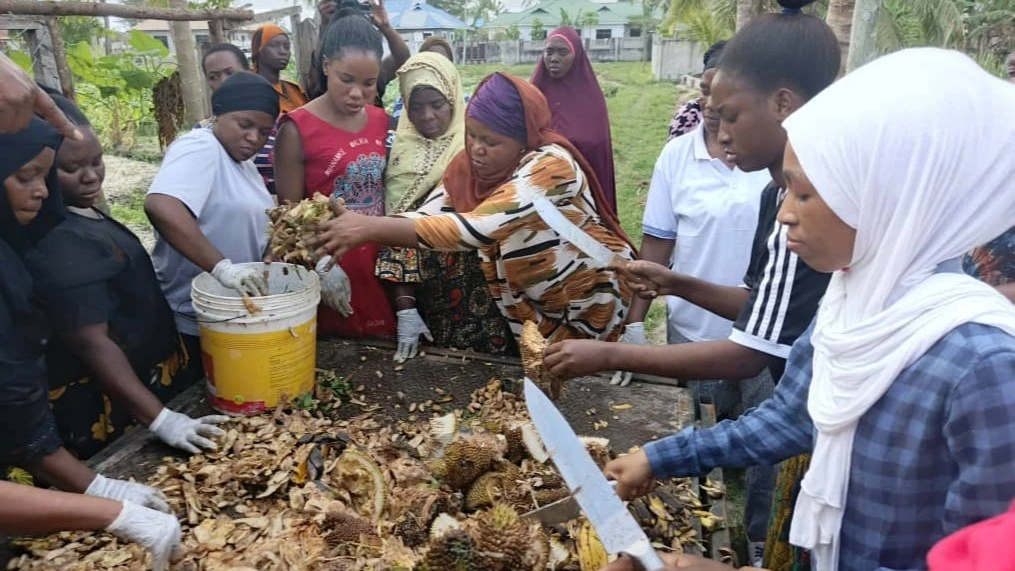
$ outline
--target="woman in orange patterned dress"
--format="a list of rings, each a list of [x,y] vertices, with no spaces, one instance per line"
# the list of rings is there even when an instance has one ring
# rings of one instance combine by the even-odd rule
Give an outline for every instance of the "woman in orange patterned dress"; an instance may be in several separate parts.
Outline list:
[[[568,141],[550,129],[550,112],[544,97],[535,87],[521,79],[496,72],[481,83],[467,110],[466,147],[450,164],[441,183],[416,211],[383,218],[359,216],[336,204],[340,216],[324,225],[320,238],[321,251],[337,256],[367,241],[393,246],[449,251],[477,250],[490,292],[517,338],[525,321],[534,321],[544,336],[554,341],[568,338],[617,339],[632,294],[613,269],[601,267],[545,224],[531,204],[537,195],[549,199],[568,219],[624,259],[632,259],[635,251],[608,207],[588,164]]]

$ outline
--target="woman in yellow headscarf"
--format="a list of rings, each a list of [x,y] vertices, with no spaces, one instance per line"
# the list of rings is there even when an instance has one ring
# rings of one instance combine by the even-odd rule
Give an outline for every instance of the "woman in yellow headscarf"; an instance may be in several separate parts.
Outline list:
[[[378,255],[377,276],[393,284],[398,323],[399,346],[395,358],[400,362],[417,354],[421,336],[441,346],[500,354],[517,352],[508,325],[490,295],[476,252],[442,252],[383,247]],[[465,106],[460,77],[453,63],[439,53],[423,52],[411,57],[398,72],[401,97],[407,104],[399,119],[385,175],[387,215],[418,209],[441,182],[447,167],[454,157],[464,150]]]

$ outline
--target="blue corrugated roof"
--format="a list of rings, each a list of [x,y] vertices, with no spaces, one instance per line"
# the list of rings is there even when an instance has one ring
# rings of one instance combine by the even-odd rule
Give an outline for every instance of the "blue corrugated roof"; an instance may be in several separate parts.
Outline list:
[[[389,16],[392,26],[397,30],[446,30],[465,29],[469,27],[466,23],[454,16],[436,7],[417,0],[386,0],[384,4]]]

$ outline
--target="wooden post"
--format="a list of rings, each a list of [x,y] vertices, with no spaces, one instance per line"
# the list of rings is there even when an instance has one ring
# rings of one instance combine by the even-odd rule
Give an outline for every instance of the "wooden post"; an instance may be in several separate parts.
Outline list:
[[[36,27],[26,28],[23,37],[27,45],[29,53],[33,54],[33,72],[35,80],[42,84],[55,89],[60,88],[60,80],[52,47],[52,41],[47,27],[41,23],[36,23]]]
[[[189,21],[175,21],[170,25],[176,50],[177,65],[181,81],[181,88],[184,102],[186,124],[193,125],[204,119],[204,108],[197,63],[196,48]],[[170,0],[170,8],[185,9],[188,0]]]
[[[253,10],[246,9],[188,9],[185,2],[182,7],[174,2],[170,8],[158,8],[154,7],[92,2],[40,0],[0,0],[0,14],[8,13],[23,15],[62,16],[80,16],[101,17],[110,16],[131,19],[152,19],[170,21],[196,21],[218,19],[237,21],[246,21],[254,18]]]
[[[854,0],[830,0],[826,17],[826,22],[833,31],[838,41],[841,52],[841,60],[840,75],[845,74],[847,69],[849,50],[850,52],[851,31],[854,12]]]
[[[296,81],[305,89],[306,84],[301,82],[300,74],[301,50],[305,48],[300,41],[298,35],[300,33],[299,26],[301,18],[299,14],[293,14],[289,16],[289,23],[292,36],[291,39],[291,44],[293,51],[291,57],[295,60],[297,75]]]
[[[110,25],[110,17],[107,15],[103,17],[104,34],[103,32],[104,40],[104,51],[107,56],[112,53],[112,41],[110,33],[111,30]],[[101,3],[105,4],[107,0],[100,0]]]
[[[298,44],[296,49],[297,65],[299,76],[299,83],[305,88],[309,85],[312,57],[316,49],[319,33],[317,23],[312,19],[307,19],[300,22],[297,27],[293,31],[295,35],[293,39]]]
[[[210,43],[213,45],[225,43],[225,33],[223,21],[218,19],[208,21]]]
[[[46,19],[46,26],[50,34],[57,72],[60,89],[64,96],[70,100],[76,102],[76,99],[73,82],[73,77],[66,56],[61,32],[56,18],[51,17]]]

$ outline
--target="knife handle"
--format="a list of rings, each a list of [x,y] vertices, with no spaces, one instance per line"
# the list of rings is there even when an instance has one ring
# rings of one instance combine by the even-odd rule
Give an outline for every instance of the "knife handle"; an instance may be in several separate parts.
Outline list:
[[[647,539],[643,541],[639,541],[626,550],[625,553],[639,562],[642,568],[646,571],[663,571],[665,567],[664,563],[650,543]]]

